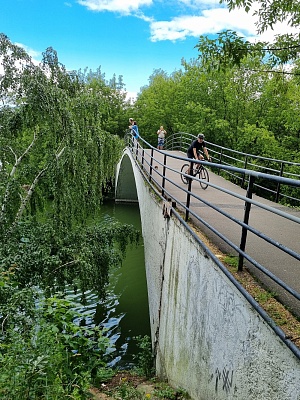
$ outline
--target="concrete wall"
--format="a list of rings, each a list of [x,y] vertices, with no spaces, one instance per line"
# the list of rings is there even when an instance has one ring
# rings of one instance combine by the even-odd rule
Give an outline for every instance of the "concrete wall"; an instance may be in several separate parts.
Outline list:
[[[142,229],[145,247],[145,258],[150,314],[151,331],[153,346],[156,351],[156,367],[158,376],[168,381],[172,386],[184,388],[194,400],[226,400],[231,399],[244,400],[300,400],[300,362],[219,268],[209,250],[197,242],[176,218],[164,219],[163,214],[163,206],[144,181],[136,166],[132,164],[132,171],[134,176],[141,215]],[[131,159],[130,153],[125,151],[123,161]],[[122,171],[122,161],[118,170]]]

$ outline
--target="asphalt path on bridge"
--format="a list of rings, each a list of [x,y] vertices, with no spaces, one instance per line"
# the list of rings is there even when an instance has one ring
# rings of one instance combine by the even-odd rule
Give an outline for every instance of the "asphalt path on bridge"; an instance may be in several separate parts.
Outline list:
[[[190,209],[202,218],[237,246],[240,246],[242,227],[238,224],[233,222],[207,205],[203,201],[215,206],[239,220],[244,221],[245,200],[238,199],[210,186],[205,191],[200,187],[199,182],[193,181],[192,186],[192,192],[199,196],[201,200],[191,198]],[[270,244],[248,231],[246,247],[246,253],[300,294],[300,262],[284,252],[279,250]],[[252,205],[250,214],[249,225],[281,244],[300,254],[300,224],[288,220],[271,212],[262,209],[256,205]],[[300,317],[300,302],[255,268],[246,261],[245,265],[263,282],[272,290],[279,295],[282,302],[290,307]],[[190,215],[191,219],[210,240],[225,254],[238,255],[235,251],[218,236],[212,232],[203,224]],[[209,170],[210,182],[225,189],[242,196],[246,196],[246,190],[230,182]],[[259,197],[254,194],[252,199],[267,206],[300,218],[300,211],[292,209]],[[154,157],[158,161],[153,163],[153,176],[161,185],[162,179],[158,174],[163,172],[164,153],[154,151]],[[184,204],[186,200],[186,193],[166,180],[165,190]],[[187,185],[182,183],[180,175],[173,171],[166,170],[166,176],[175,182],[181,187],[187,189]],[[167,166],[179,172],[184,161],[167,157]],[[174,151],[166,151],[166,153],[182,157],[186,157],[182,152]]]

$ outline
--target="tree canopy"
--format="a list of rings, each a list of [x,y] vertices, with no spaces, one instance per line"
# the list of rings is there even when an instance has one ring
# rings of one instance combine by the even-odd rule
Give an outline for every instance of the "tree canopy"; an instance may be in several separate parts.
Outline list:
[[[264,49],[259,49],[252,53],[242,51],[244,41],[233,32],[221,32],[215,39],[200,37],[197,47],[199,51],[199,59],[188,62],[183,60],[181,70],[169,75],[161,71],[155,71],[148,86],[144,87],[135,104],[136,113],[144,136],[152,145],[156,146],[156,127],[163,124],[169,133],[182,131],[194,134],[205,133],[207,140],[216,144],[257,155],[290,161],[299,162],[300,141],[299,108],[299,59],[295,61],[288,74],[282,67],[274,67],[272,60],[265,58]],[[231,42],[235,55],[241,47],[241,53],[237,60],[228,56],[226,48]]]
[[[244,53],[257,52],[264,48],[264,51],[272,61],[274,65],[277,64],[282,64],[295,61],[299,57],[300,47],[299,43],[300,35],[300,4],[298,0],[273,0],[269,1],[261,0],[220,0],[220,3],[226,3],[230,11],[236,8],[244,8],[247,13],[251,13],[257,17],[257,33],[260,34],[264,32],[269,28],[273,29],[276,23],[281,22],[294,29],[295,33],[288,33],[275,35],[275,39],[273,43],[259,42],[252,44],[248,42],[234,48],[227,47],[228,55],[239,63],[240,56],[244,56]]]
[[[4,70],[0,80],[0,96],[2,103],[0,110],[0,158],[1,162],[0,175],[0,244],[2,259],[1,266],[6,270],[12,265],[19,282],[37,284],[38,279],[46,285],[54,283],[53,272],[57,271],[56,278],[67,279],[70,283],[76,275],[81,277],[85,289],[87,278],[102,291],[101,280],[106,283],[109,264],[116,261],[113,250],[109,255],[108,247],[114,242],[112,233],[121,244],[136,239],[128,232],[122,236],[120,226],[113,230],[111,222],[110,234],[104,234],[108,228],[101,227],[97,231],[86,230],[86,220],[98,215],[103,199],[103,192],[114,180],[115,170],[124,145],[121,136],[127,123],[125,95],[122,91],[122,80],[117,84],[115,78],[108,85],[99,71],[86,73],[68,72],[58,59],[56,51],[51,48],[46,49],[41,64],[36,65],[22,49],[12,44],[6,36],[0,34],[0,54]],[[99,262],[103,272],[97,280],[90,269]],[[80,245],[72,249],[73,242],[86,244],[79,251]],[[96,253],[88,252],[92,247]]]

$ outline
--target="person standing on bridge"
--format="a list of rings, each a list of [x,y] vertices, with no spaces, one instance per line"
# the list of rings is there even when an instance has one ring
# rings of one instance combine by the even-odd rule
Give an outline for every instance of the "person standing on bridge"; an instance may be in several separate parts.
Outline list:
[[[206,156],[208,161],[210,161],[209,153],[208,152],[205,141],[204,140],[204,135],[202,134],[198,134],[197,139],[192,142],[187,151],[187,157],[193,159],[200,160],[204,160],[204,156],[199,152],[202,151]]]
[[[160,126],[159,130],[157,131],[158,139],[158,144],[157,148],[161,150],[163,150],[164,143],[165,139],[165,136],[167,132],[165,131],[163,126]]]
[[[135,121],[131,118],[129,118],[129,124],[130,122],[129,129],[130,129],[132,134],[136,140],[139,138],[139,132],[137,122]]]

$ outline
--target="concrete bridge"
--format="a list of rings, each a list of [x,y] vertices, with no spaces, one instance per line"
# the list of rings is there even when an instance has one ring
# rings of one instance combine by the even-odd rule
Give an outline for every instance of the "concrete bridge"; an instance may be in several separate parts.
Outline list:
[[[183,162],[175,158],[174,165],[169,166],[169,176],[160,188],[156,190],[158,180],[163,176],[164,162],[164,152],[157,159],[157,165],[151,165],[151,157],[150,150],[140,153],[138,148],[133,152],[126,148],[117,169],[116,184],[116,201],[138,201],[141,215],[142,231],[145,246],[145,258],[152,343],[156,358],[156,370],[159,377],[168,381],[172,386],[185,389],[194,400],[226,400],[231,399],[244,400],[300,400],[300,350],[285,335],[222,264],[218,256],[211,251],[184,219],[184,209],[165,200],[170,196],[169,179],[175,179],[176,172]],[[207,210],[204,203],[200,207],[195,201],[191,208],[198,208],[197,212],[207,214]],[[234,212],[239,219],[242,208],[235,203]],[[172,190],[181,192],[180,176]],[[293,232],[299,244],[299,223],[297,230]],[[218,218],[214,217],[212,223],[221,224]],[[213,175],[212,182],[222,178]],[[262,248],[257,248],[256,253],[263,253]],[[298,282],[299,271],[294,277]],[[201,194],[206,196],[210,188]]]

